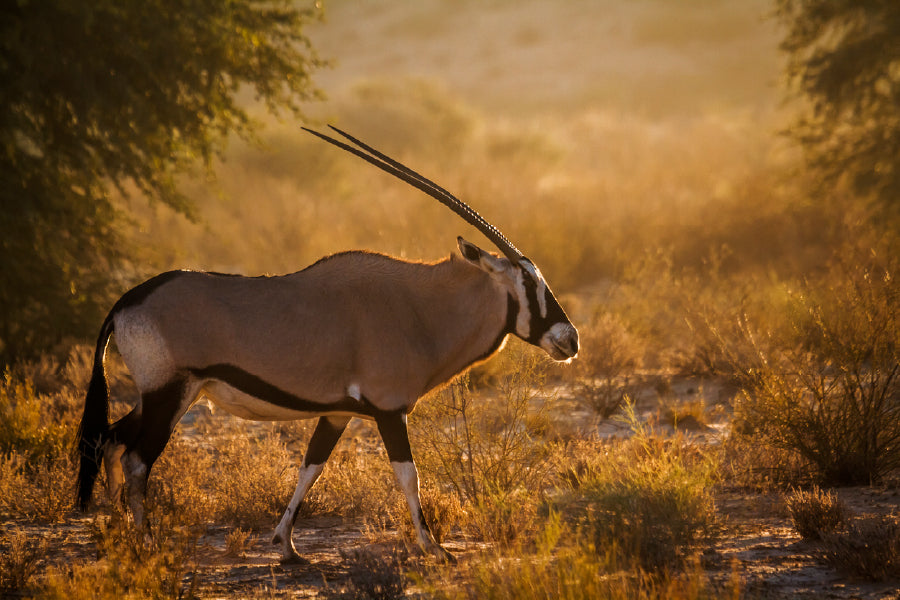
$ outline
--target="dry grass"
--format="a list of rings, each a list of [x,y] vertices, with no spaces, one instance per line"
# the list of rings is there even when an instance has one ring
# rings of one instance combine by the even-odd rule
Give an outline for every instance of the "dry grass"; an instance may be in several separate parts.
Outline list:
[[[512,9],[520,3],[462,4],[446,19],[427,2],[387,26],[398,11],[335,5],[334,12],[367,10],[368,24],[388,29],[408,46],[384,62],[395,63],[433,52],[430,41],[437,30],[471,35],[474,28],[503,21],[487,42],[454,44],[452,54],[476,52],[465,67],[488,73],[459,85],[383,75],[335,91],[326,117],[435,179],[497,223],[542,268],[584,335],[580,361],[566,370],[554,370],[519,345],[421,404],[410,420],[426,515],[438,539],[491,542],[492,547],[457,567],[441,566],[420,576],[429,595],[448,598],[738,598],[741,583],[714,584],[696,557],[716,531],[711,495],[720,477],[750,490],[827,480],[850,471],[876,481],[896,469],[897,373],[884,365],[896,364],[896,263],[877,271],[867,256],[897,257],[896,246],[850,225],[862,211],[806,200],[804,176],[793,171],[796,157],[772,136],[778,119],[753,102],[734,109],[735,98],[766,77],[746,77],[747,58],[762,50],[745,23],[760,2],[689,3],[678,8],[655,2],[598,4],[609,29],[599,36],[582,3],[528,3],[537,26]],[[128,205],[144,255],[133,257],[137,269],[195,268],[249,274],[291,272],[331,252],[362,247],[412,258],[442,258],[455,248],[455,235],[477,236],[435,202],[286,124],[270,122],[264,149],[237,144],[228,151],[216,186],[184,182],[204,221],[193,224],[162,210]],[[179,429],[153,471],[149,502],[150,536],[135,536],[98,494],[99,514],[93,543],[102,559],[49,568],[35,558],[40,545],[6,529],[0,573],[2,584],[50,598],[192,597],[196,539],[208,524],[231,527],[225,550],[236,557],[253,549],[251,539],[268,537],[292,493],[311,423],[251,425],[218,418]],[[9,370],[0,385],[0,515],[6,522],[67,520],[74,468],[68,456],[89,371],[90,348]],[[641,427],[630,439],[597,441],[581,406],[605,418],[639,385],[638,370],[662,377],[677,373],[713,375],[744,384],[746,393],[721,455]],[[353,422],[304,505],[302,515],[364,517],[381,545],[413,540],[408,512],[376,432],[369,424]],[[524,85],[553,99],[538,115],[506,100],[524,97],[522,85],[499,60],[523,51],[536,68],[561,65],[538,52],[586,36],[596,43],[640,44],[640,58],[605,45],[578,62],[579,88]],[[825,535],[831,563],[861,576],[895,576],[896,542],[891,525],[873,533],[861,522]],[[365,553],[349,555],[349,584],[328,590],[349,597],[390,597],[408,591],[403,557]],[[466,93],[496,79],[506,81],[502,112],[485,110]],[[670,422],[704,418],[703,407],[672,403]],[[126,377],[117,366],[110,375],[115,398],[133,398]],[[570,27],[545,27],[540,18],[555,10],[572,11]],[[337,36],[368,74],[371,58],[348,36]],[[844,448],[853,460],[830,466],[821,458]],[[868,268],[822,268],[836,255]],[[879,541],[877,556],[857,546],[867,535]],[[860,431],[878,431],[872,449],[862,448]],[[617,76],[581,71],[610,63]],[[715,74],[705,84],[688,75],[695,70]],[[275,582],[256,597],[279,597]]]
[[[820,488],[814,486],[810,491],[797,490],[787,495],[785,501],[795,528],[802,538],[810,540],[817,540],[834,532],[844,524],[848,515],[846,507],[833,491],[824,491]]]
[[[619,564],[634,565],[650,570],[681,564],[714,533],[716,524],[712,488],[716,481],[718,464],[716,456],[678,437],[666,440],[634,420],[634,436],[622,443],[597,445],[592,453],[580,447],[578,454],[586,458],[579,469],[563,474],[571,489],[555,501],[560,511],[579,525],[591,543],[609,553]]]
[[[827,562],[840,572],[849,576],[862,578],[871,581],[887,581],[900,579],[900,520],[893,514],[889,517],[876,517],[860,518],[852,520],[845,530],[823,533],[822,538]]]
[[[27,534],[19,528],[11,527],[5,529],[0,536],[0,595],[5,596],[24,595],[31,586],[41,568],[40,563],[46,555],[48,548],[47,540],[29,540]]]

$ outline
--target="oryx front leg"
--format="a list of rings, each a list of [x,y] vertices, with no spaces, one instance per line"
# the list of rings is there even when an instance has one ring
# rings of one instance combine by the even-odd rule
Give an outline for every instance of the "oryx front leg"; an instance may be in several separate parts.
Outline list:
[[[419,494],[418,474],[412,457],[407,428],[407,414],[400,412],[390,412],[376,416],[376,422],[399,485],[406,498],[419,545],[422,549],[444,560],[454,560],[453,556],[438,544],[426,523],[422,509]]]
[[[300,557],[295,548],[292,539],[292,531],[301,504],[308,491],[319,477],[330,454],[350,420],[348,416],[336,416],[334,417],[321,417],[311,437],[303,463],[300,469],[298,484],[286,510],[276,530],[272,542],[281,545],[282,555],[281,562],[299,562]]]

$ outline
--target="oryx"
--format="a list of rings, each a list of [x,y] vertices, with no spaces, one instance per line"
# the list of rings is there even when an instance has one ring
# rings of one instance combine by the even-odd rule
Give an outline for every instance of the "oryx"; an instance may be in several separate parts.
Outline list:
[[[186,271],[167,272],[150,279],[125,293],[114,305],[100,328],[80,431],[77,500],[82,510],[87,508],[101,464],[105,459],[110,496],[119,503],[124,485],[135,523],[143,521],[143,501],[149,472],[182,415],[202,396],[235,415],[256,421],[319,418],[299,472],[299,482],[273,537],[285,562],[298,559],[291,536],[300,505],[352,416],[375,420],[398,481],[406,497],[421,548],[440,556],[449,556],[434,539],[424,519],[418,493],[418,478],[408,440],[407,417],[421,396],[499,350],[510,333],[544,349],[556,361],[569,361],[579,352],[578,334],[535,265],[470,207],[434,183],[336,128],[355,147],[314,131],[306,130],[364,159],[440,200],[478,229],[506,255],[493,255],[458,237],[460,255],[433,263],[413,262],[364,251],[344,252],[327,257],[298,272],[283,276],[253,277]],[[141,395],[133,410],[110,427],[108,420],[109,394],[104,371],[105,350],[112,335]]]

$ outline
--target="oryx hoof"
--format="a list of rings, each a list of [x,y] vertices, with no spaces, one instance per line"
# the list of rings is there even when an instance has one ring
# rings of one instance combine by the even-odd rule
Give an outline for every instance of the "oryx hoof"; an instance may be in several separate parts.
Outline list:
[[[295,551],[291,554],[280,557],[279,561],[282,566],[309,565],[310,561],[304,558]]]
[[[458,561],[455,556],[440,545],[436,543],[434,546],[430,546],[427,550],[427,552],[440,561],[446,563],[454,564]]]

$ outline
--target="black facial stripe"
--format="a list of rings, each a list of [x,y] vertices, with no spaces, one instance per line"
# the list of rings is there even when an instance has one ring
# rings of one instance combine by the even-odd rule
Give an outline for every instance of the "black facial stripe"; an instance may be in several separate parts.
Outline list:
[[[537,346],[546,329],[545,319],[540,314],[540,307],[537,296],[537,285],[528,273],[523,271],[523,279],[526,295],[526,301],[529,312],[530,319],[529,324],[529,336],[524,340]]]
[[[367,416],[373,416],[379,411],[365,398],[359,400],[349,397],[335,403],[320,403],[300,398],[236,366],[228,364],[217,364],[201,368],[192,368],[188,371],[196,377],[203,379],[215,379],[223,382],[246,394],[280,407],[296,411],[318,413],[343,412]]]

